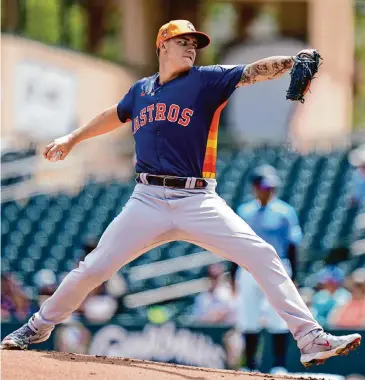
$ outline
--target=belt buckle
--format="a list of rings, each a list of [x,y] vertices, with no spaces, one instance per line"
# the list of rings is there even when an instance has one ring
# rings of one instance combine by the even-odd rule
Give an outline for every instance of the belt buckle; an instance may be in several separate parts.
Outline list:
[[[172,179],[175,177],[167,176],[165,177],[163,177],[163,186],[167,188],[174,188],[174,186],[170,186],[166,185],[166,179],[168,179],[172,178]]]
[[[207,183],[205,179],[197,178],[195,184],[195,189],[205,189],[207,187]]]

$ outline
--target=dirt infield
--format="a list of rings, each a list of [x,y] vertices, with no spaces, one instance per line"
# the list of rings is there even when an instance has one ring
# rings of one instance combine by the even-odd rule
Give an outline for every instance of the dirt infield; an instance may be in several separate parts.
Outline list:
[[[225,380],[240,379],[245,380],[256,380],[293,379],[298,379],[298,377],[293,378],[288,376],[282,377],[259,374],[248,374],[238,371],[231,371],[208,369],[151,362],[127,359],[117,358],[80,355],[56,352],[20,351],[1,351],[2,380],[82,380],[86,379],[95,380],[118,380],[118,379],[129,380]]]

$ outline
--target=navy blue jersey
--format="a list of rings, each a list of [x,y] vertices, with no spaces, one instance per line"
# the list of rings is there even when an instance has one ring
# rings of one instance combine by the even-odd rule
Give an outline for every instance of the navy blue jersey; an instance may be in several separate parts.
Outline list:
[[[158,74],[140,80],[133,85],[125,96],[119,103],[117,109],[119,118],[122,123],[132,120],[132,127],[136,145],[136,155],[137,159],[136,173],[145,173],[189,177],[215,178],[216,166],[218,129],[220,113],[227,103],[228,99],[235,89],[244,69],[244,65],[231,66],[215,65],[213,66],[194,66],[187,72],[161,86],[158,79]]]

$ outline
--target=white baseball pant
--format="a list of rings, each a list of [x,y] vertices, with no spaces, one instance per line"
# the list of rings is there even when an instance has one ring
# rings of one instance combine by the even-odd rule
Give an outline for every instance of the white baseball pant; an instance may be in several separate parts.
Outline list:
[[[237,282],[239,298],[238,300],[237,321],[237,328],[244,333],[259,333],[262,329],[266,328],[270,334],[280,334],[288,332],[288,328],[286,323],[269,303],[265,295],[252,275],[247,270],[239,268],[237,272]]]
[[[207,189],[173,189],[156,186],[137,184],[131,197],[120,214],[109,225],[102,236],[96,249],[87,256],[83,262],[66,276],[54,294],[43,303],[33,322],[36,327],[45,328],[49,325],[55,325],[66,319],[82,302],[90,291],[108,279],[124,265],[152,248],[171,241],[180,240],[190,242],[219,255],[244,267],[250,272],[263,290],[270,303],[286,322],[295,339],[299,340],[303,336],[313,330],[321,328],[312,316],[285,270],[274,248],[259,237],[252,230],[215,192],[216,180],[209,179]]]

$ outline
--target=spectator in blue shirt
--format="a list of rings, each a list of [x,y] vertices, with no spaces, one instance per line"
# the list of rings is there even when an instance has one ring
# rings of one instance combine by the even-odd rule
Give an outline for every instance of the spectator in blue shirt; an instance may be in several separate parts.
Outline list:
[[[345,278],[344,272],[339,268],[335,266],[327,266],[319,271],[316,276],[317,278],[317,286],[320,290],[314,294],[312,301],[312,313],[320,323],[327,326],[328,324],[328,318],[333,309],[343,305],[351,298],[351,294],[342,286]]]
[[[243,218],[254,231],[258,235],[274,247],[282,261],[289,275],[295,280],[297,270],[296,263],[296,248],[302,238],[302,234],[297,215],[293,207],[276,197],[275,193],[277,188],[280,184],[280,180],[274,167],[265,165],[256,169],[252,177],[253,192],[255,199],[238,207],[237,214]],[[238,267],[236,279],[238,290],[239,305],[238,310],[238,327],[244,335],[246,342],[247,367],[251,370],[257,369],[255,359],[259,338],[260,331],[265,328],[273,334],[274,350],[274,366],[273,371],[277,374],[277,369],[286,367],[285,361],[288,333],[287,325],[281,317],[272,309],[263,293],[250,273]]]

